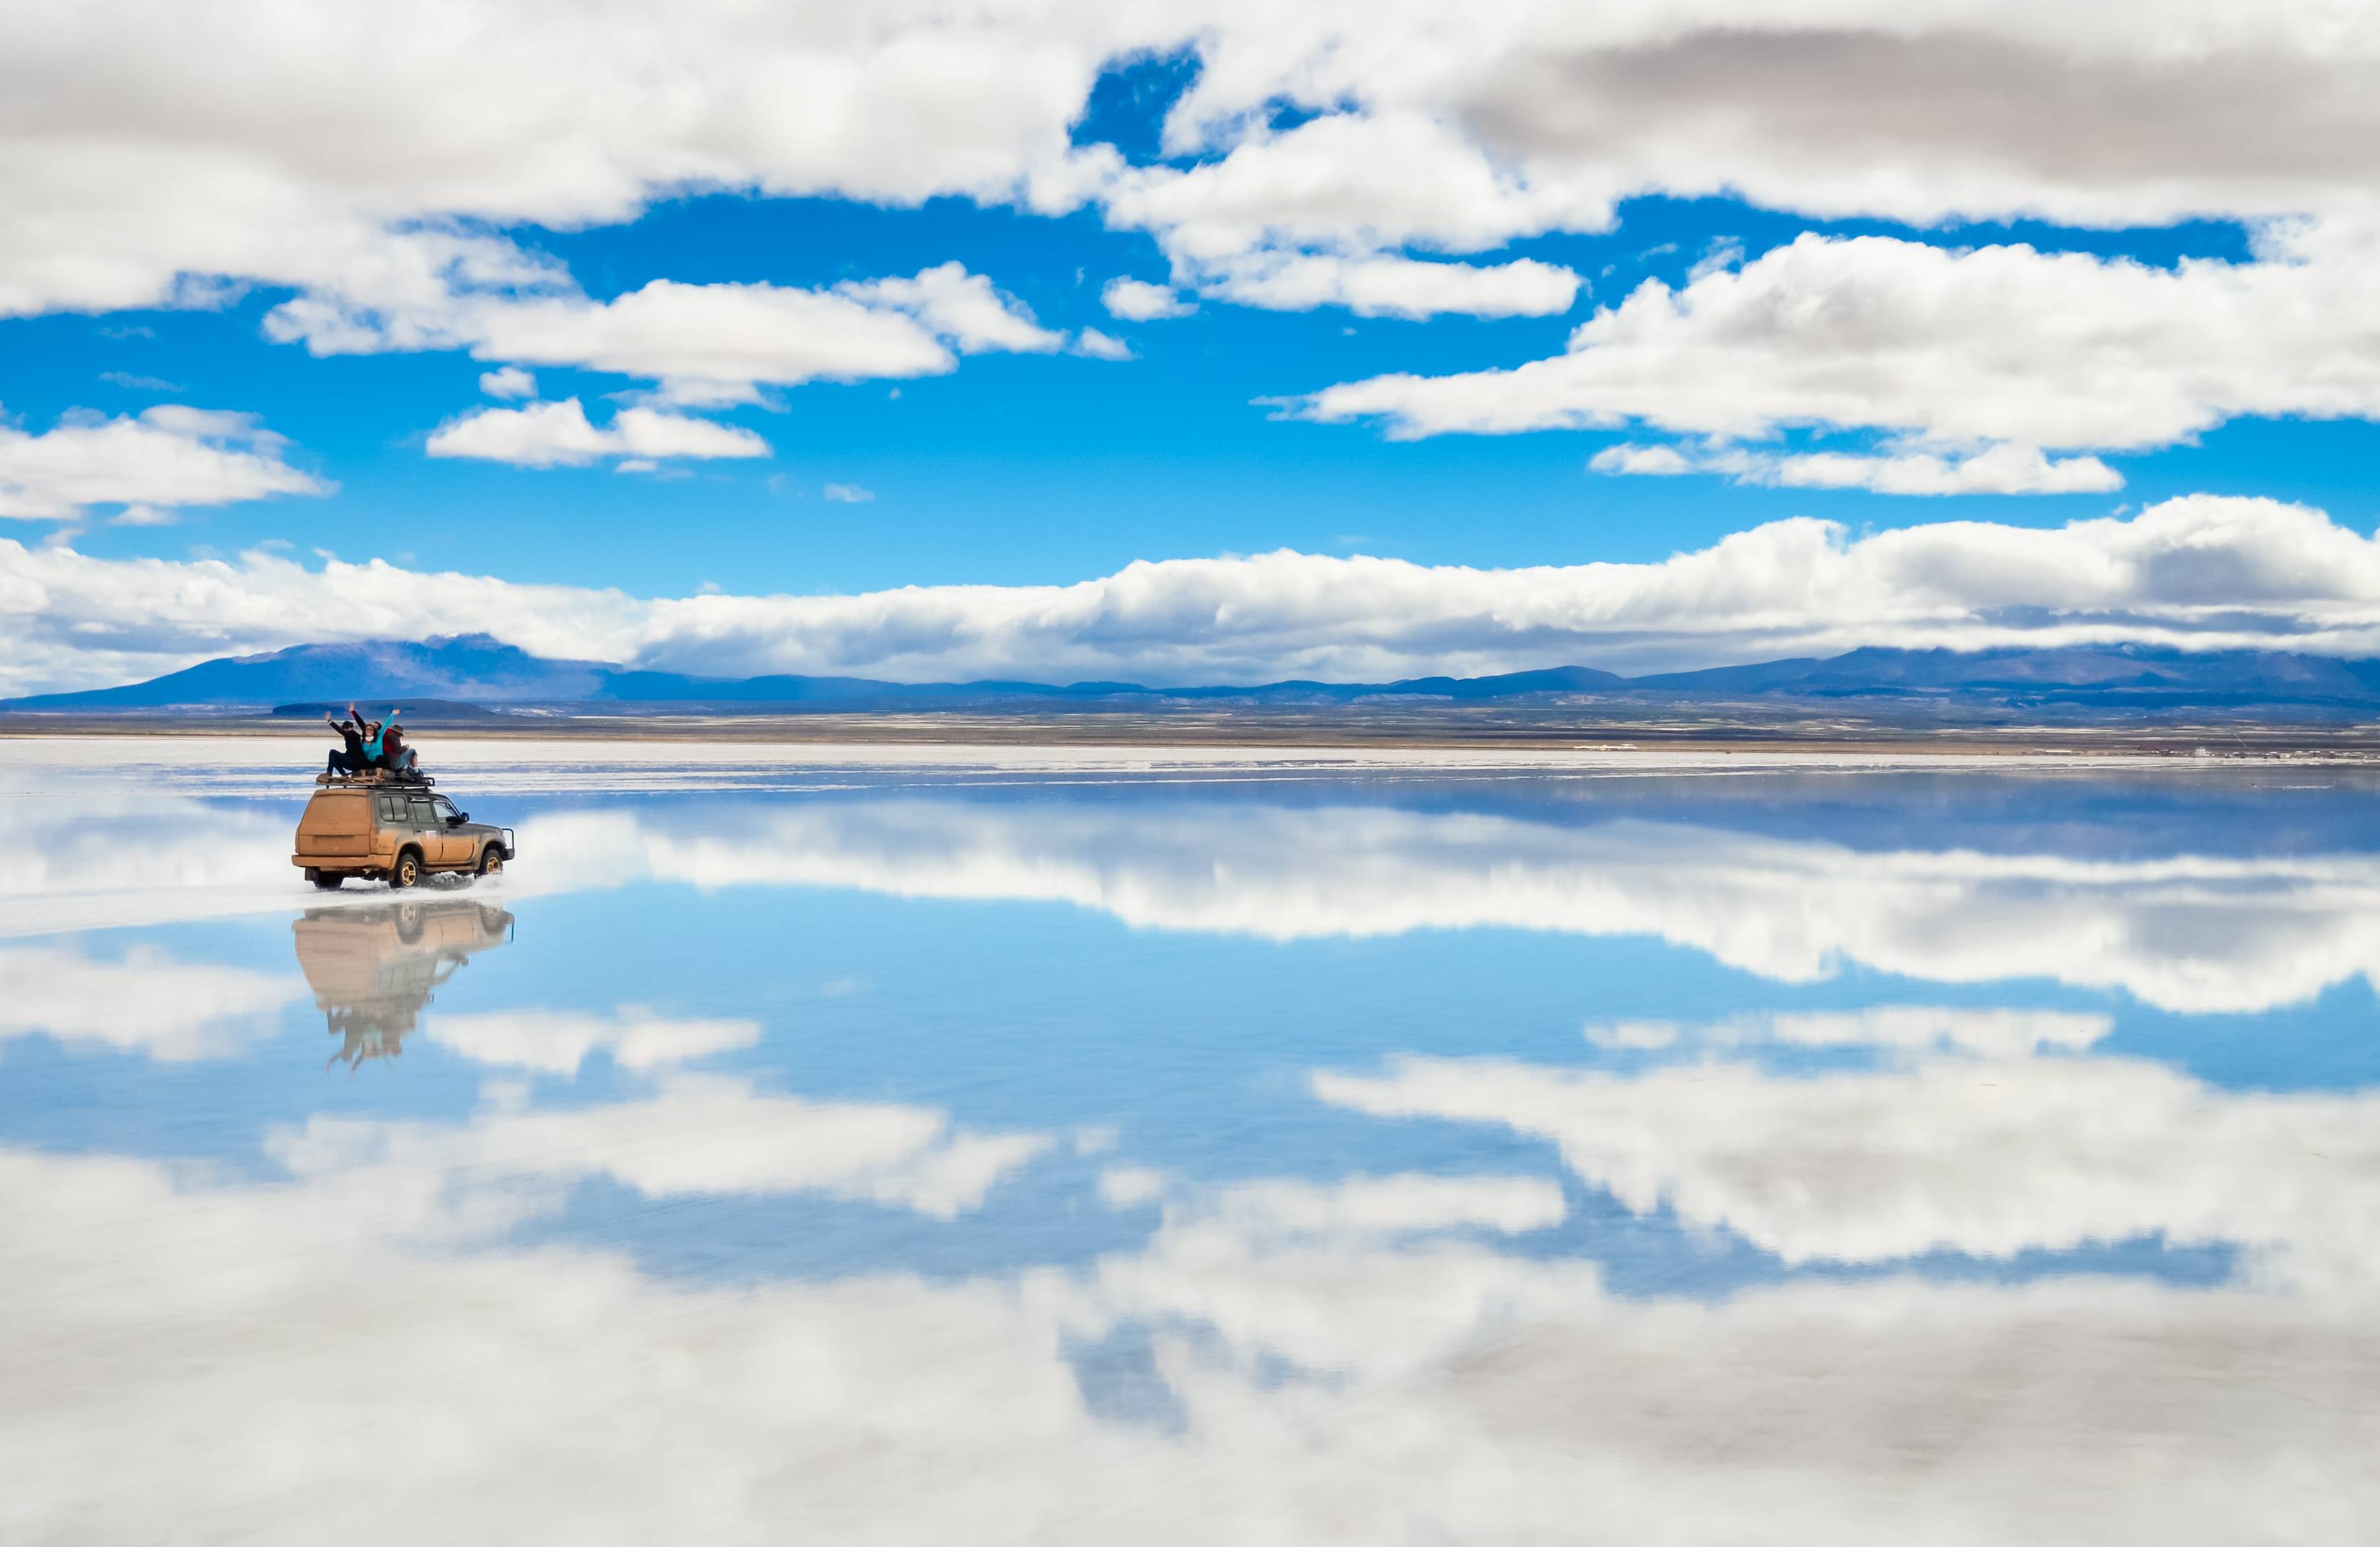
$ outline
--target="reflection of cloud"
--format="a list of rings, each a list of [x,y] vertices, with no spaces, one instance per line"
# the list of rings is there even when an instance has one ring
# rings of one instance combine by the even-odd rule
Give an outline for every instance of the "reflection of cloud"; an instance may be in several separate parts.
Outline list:
[[[16,1377],[0,1401],[0,1445],[14,1462],[0,1536],[104,1543],[191,1537],[280,1543],[522,1538],[707,1541],[1023,1540],[1065,1543],[1568,1540],[1670,1541],[2228,1543],[2360,1540],[2380,1504],[2369,1456],[2380,1435],[2380,1338],[2363,1300],[2070,1279],[2030,1285],[1808,1283],[1706,1304],[1616,1299],[1580,1264],[1509,1258],[1476,1240],[1252,1238],[1208,1210],[1086,1273],[925,1282],[905,1275],[714,1287],[653,1281],[614,1258],[566,1248],[412,1250],[330,1172],[272,1187],[202,1185],[145,1162],[0,1151],[0,1358]],[[1184,1419],[1171,1438],[1099,1419],[1080,1391],[1067,1349],[1126,1326],[1149,1327],[1150,1377],[1172,1390]]]
[[[2270,1270],[2296,1276],[2328,1271],[2380,1279],[2380,1092],[2283,1095],[2217,1090],[2154,1062],[2100,1057],[1963,1057],[1920,1054],[1888,1069],[1783,1078],[1745,1064],[1705,1060],[1622,1077],[1494,1060],[1402,1059],[1378,1078],[1320,1073],[1313,1086],[1325,1102],[1374,1115],[1492,1123],[1556,1141],[1570,1167],[1638,1213],[1670,1205],[1690,1225],[1725,1227],[1792,1262],[1824,1260],[1883,1262],[1939,1249],[1991,1256],[2161,1235],[2169,1244],[2231,1243],[2265,1250]]]
[[[302,1175],[346,1173],[368,1167],[414,1177],[453,1177],[478,1183],[492,1176],[556,1186],[602,1176],[650,1199],[807,1192],[897,1205],[945,1220],[977,1208],[991,1187],[1050,1146],[1042,1134],[978,1134],[953,1128],[945,1114],[922,1107],[764,1095],[741,1079],[681,1075],[665,1079],[652,1097],[605,1105],[549,1111],[495,1110],[458,1126],[317,1117],[274,1141],[275,1156]]]
[[[1847,1012],[1805,1012],[1743,1016],[1713,1025],[1692,1027],[1670,1021],[1640,1020],[1588,1025],[1584,1033],[1590,1043],[1612,1051],[1657,1051],[1690,1041],[1705,1046],[1775,1044],[1796,1047],[1921,1050],[1940,1047],[1989,1055],[2014,1056],[2046,1048],[2077,1050],[2090,1046],[2112,1030],[2112,1020],[2104,1015],[2027,1009],[1971,1009],[1912,1005],[1877,1005]]]
[[[429,1040],[476,1061],[573,1076],[588,1054],[601,1049],[623,1068],[647,1070],[701,1058],[716,1053],[751,1047],[760,1039],[760,1026],[753,1020],[668,1018],[642,1007],[625,1006],[610,1017],[562,1009],[443,1016],[431,1023]]]
[[[0,949],[0,1038],[42,1033],[64,1041],[94,1043],[169,1062],[224,1056],[277,1033],[281,1007],[300,996],[303,987],[295,979],[239,968],[181,961],[153,947],[136,944],[115,960],[103,961],[65,947],[41,946]]]
[[[1220,1189],[1205,1206],[1205,1212],[1245,1236],[1396,1235],[1472,1226],[1511,1235],[1560,1224],[1568,1207],[1559,1186],[1541,1177],[1451,1177],[1406,1174],[1348,1178],[1327,1187],[1303,1182],[1279,1180],[1247,1183]]]
[[[1661,821],[1532,822],[1483,813],[1200,803],[1052,801],[1014,808],[970,801],[899,798],[795,805],[706,829],[677,828],[613,810],[536,818],[523,845],[541,859],[533,885],[570,889],[640,875],[701,885],[828,885],[915,897],[1063,902],[1105,912],[1138,928],[1224,932],[1287,940],[1488,927],[1660,938],[1779,981],[1815,981],[1848,962],[1915,978],[1962,983],[2042,976],[2077,986],[2122,989],[2161,1008],[2196,1012],[2261,1009],[2302,999],[2354,976],[2380,976],[2380,857],[2359,853],[2266,858],[2192,855],[2102,859],[1967,849],[1864,851],[1841,845]]]
[[[1059,902],[1102,912],[1136,927],[1293,940],[1487,928],[1655,937],[1780,981],[1816,981],[1850,964],[1944,983],[2041,977],[2081,987],[2120,989],[2161,1008],[2187,1012],[2256,1010],[2299,1001],[2354,977],[2380,977],[2380,857],[2365,852],[2070,858],[2022,829],[2032,853],[1970,847],[1876,849],[1668,820],[1526,820],[1476,811],[1278,804],[1210,798],[1100,799],[1075,795],[1022,805],[905,796],[657,812],[641,807],[553,811],[523,820],[525,864],[507,873],[506,894],[585,890],[650,878],[698,885],[844,886],[905,897]],[[0,932],[29,932],[287,906],[301,893],[286,860],[287,824],[236,807],[164,797],[110,804],[66,822],[0,803]]]

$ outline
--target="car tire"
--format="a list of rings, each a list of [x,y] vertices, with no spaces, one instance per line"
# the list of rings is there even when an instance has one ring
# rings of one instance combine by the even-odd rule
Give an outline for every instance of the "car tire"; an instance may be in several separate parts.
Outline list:
[[[502,847],[492,843],[484,847],[477,868],[478,876],[484,878],[500,874],[504,862],[504,855]]]
[[[421,858],[418,851],[408,848],[399,853],[390,872],[388,883],[394,889],[410,888],[419,883],[423,871]]]
[[[309,868],[304,873],[307,880],[318,890],[327,891],[339,889],[346,878],[343,872],[326,871]]]

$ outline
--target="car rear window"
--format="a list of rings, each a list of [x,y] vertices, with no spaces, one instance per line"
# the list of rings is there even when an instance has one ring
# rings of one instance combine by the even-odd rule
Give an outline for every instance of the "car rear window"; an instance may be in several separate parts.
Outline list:
[[[382,795],[378,798],[380,820],[384,822],[400,823],[407,820],[407,806],[404,797]]]

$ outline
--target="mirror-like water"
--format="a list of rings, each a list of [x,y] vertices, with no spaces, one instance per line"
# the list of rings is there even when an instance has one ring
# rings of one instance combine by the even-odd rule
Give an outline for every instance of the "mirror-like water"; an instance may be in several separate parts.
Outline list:
[[[2350,1542],[2380,1531],[2380,785],[2308,769],[1689,767],[1671,760],[1018,757],[481,748],[441,787],[520,833],[521,859],[499,884],[311,894],[286,860],[303,786],[272,745],[0,743],[0,1541]]]

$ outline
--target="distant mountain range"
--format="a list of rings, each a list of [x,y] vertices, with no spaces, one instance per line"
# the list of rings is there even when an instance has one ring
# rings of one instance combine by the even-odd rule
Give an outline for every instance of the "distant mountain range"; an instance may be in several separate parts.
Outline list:
[[[535,656],[482,634],[427,640],[298,646],[265,654],[220,659],[136,685],[0,700],[0,712],[264,711],[309,713],[352,700],[468,717],[535,709],[602,708],[613,713],[711,711],[758,713],[1111,709],[1155,711],[1172,705],[1349,706],[1370,700],[1557,704],[1571,700],[1691,704],[1774,700],[2130,712],[2196,708],[2300,708],[2337,714],[2380,708],[2380,663],[2277,652],[2192,652],[2128,646],[1966,652],[1865,649],[1828,659],[1797,659],[1633,677],[1575,665],[1471,678],[1427,677],[1379,683],[1284,681],[1259,685],[1159,688],[1113,681],[1054,685],[1018,681],[903,684],[852,677],[788,676],[714,678]]]

